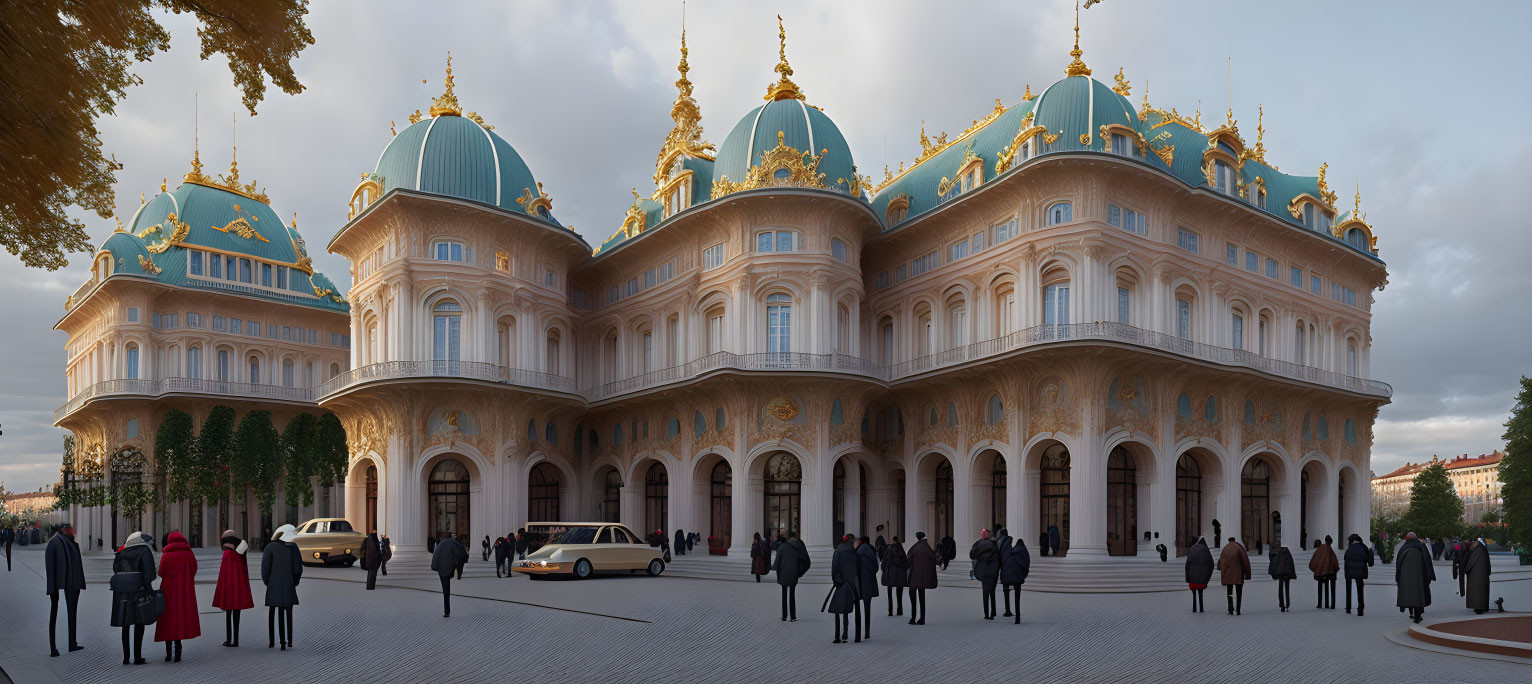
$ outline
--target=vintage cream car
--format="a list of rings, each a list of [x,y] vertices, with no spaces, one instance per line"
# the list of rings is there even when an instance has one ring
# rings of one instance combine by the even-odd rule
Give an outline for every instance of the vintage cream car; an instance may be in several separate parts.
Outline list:
[[[298,527],[296,534],[285,540],[295,543],[301,552],[300,557],[305,564],[341,564],[347,567],[353,566],[360,557],[364,535],[354,530],[349,521],[343,518],[319,518],[305,522]]]
[[[586,578],[597,572],[635,571],[644,570],[651,576],[658,576],[665,570],[662,549],[651,547],[629,529],[621,524],[590,522],[538,522],[528,524],[526,529],[535,549],[523,560],[513,562],[513,570],[524,573],[533,579],[548,575],[565,575],[580,579]]]

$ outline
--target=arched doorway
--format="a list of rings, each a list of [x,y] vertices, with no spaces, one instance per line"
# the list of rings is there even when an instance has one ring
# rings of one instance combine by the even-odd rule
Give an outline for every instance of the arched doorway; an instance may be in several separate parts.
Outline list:
[[[846,531],[845,515],[846,511],[845,498],[845,470],[842,462],[838,461],[833,465],[832,510],[832,543],[839,544]]]
[[[1270,519],[1270,510],[1271,468],[1265,460],[1258,457],[1247,462],[1241,472],[1241,542],[1248,548],[1254,549],[1269,543],[1271,538]]]
[[[1136,467],[1132,456],[1123,446],[1116,446],[1110,452],[1107,465],[1107,547],[1109,556],[1136,555],[1137,479]]]
[[[1002,455],[997,452],[992,452],[992,461],[990,491],[990,511],[989,520],[995,530],[1006,527],[1006,504],[1007,474],[1005,461]]]
[[[561,485],[559,470],[550,463],[544,462],[535,465],[529,474],[528,487],[528,522],[553,522],[559,520],[559,492]]]
[[[937,540],[954,534],[954,503],[955,495],[953,469],[951,463],[942,457],[940,462],[936,467],[934,480],[935,492],[933,515],[935,533]]]
[[[1040,460],[1040,531],[1044,536],[1048,535],[1050,527],[1056,527],[1060,538],[1058,555],[1065,555],[1069,545],[1069,524],[1070,454],[1062,444],[1053,444],[1044,451]]]
[[[895,471],[894,479],[895,483],[895,509],[894,513],[896,526],[893,534],[901,536],[901,541],[907,541],[910,537],[906,524],[906,480],[904,470]]]
[[[378,474],[376,465],[369,465],[366,472],[366,487],[365,491],[366,501],[365,507],[366,513],[366,523],[365,530],[370,533],[378,530],[377,519],[378,487]]]
[[[443,533],[459,538],[470,538],[469,517],[469,500],[470,476],[467,467],[455,458],[445,458],[436,464],[431,471],[428,480],[430,527],[427,533],[438,537]]]
[[[663,464],[655,462],[645,472],[645,532],[656,530],[668,529],[668,493],[669,487],[668,474]]]
[[[620,494],[623,485],[621,475],[615,468],[608,467],[602,480],[602,494],[598,510],[598,519],[604,522],[616,523],[620,521]]]
[[[787,452],[776,452],[769,457],[765,465],[763,481],[764,495],[763,518],[766,531],[772,534],[783,533],[790,537],[799,537],[802,502],[802,468],[797,458]]]
[[[726,461],[721,460],[712,468],[710,480],[710,536],[717,538],[724,549],[731,545],[732,507],[732,469]]]
[[[1202,508],[1202,469],[1196,458],[1189,453],[1184,453],[1178,458],[1176,472],[1176,551],[1178,557],[1186,555],[1190,546],[1194,544],[1201,534]]]

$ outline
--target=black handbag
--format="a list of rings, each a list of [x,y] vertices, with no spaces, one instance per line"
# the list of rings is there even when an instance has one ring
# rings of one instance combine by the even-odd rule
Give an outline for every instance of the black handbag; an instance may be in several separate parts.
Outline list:
[[[136,617],[136,624],[145,625],[155,623],[164,609],[164,594],[160,591],[156,590],[144,594],[132,600],[131,605]]]
[[[109,582],[110,590],[117,593],[131,593],[140,590],[142,585],[142,576],[140,572],[117,572],[110,577]]]

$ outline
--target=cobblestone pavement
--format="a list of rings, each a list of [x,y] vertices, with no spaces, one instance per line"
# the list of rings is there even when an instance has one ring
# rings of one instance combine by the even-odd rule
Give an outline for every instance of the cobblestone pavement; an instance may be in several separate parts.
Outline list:
[[[472,559],[461,582],[454,582],[453,617],[442,618],[439,586],[423,553],[399,553],[375,592],[364,591],[364,573],[356,568],[308,568],[299,589],[301,603],[295,611],[295,649],[285,652],[267,648],[265,609],[245,611],[240,649],[223,648],[223,616],[210,606],[218,560],[211,551],[199,551],[198,596],[202,603],[202,637],[186,642],[183,663],[163,663],[163,647],[146,634],[146,666],[121,666],[120,632],[108,626],[110,556],[97,554],[85,558],[88,582],[80,607],[82,652],[47,658],[48,601],[43,594],[41,550],[16,548],[14,572],[0,574],[0,667],[16,682],[333,682],[366,679],[389,682],[484,682],[515,678],[536,682],[818,682],[834,677],[901,682],[1041,679],[1069,682],[1438,682],[1459,680],[1470,667],[1476,681],[1525,681],[1526,666],[1409,649],[1386,640],[1409,625],[1393,605],[1393,586],[1368,587],[1372,609],[1365,618],[1312,608],[1313,582],[1294,582],[1294,612],[1277,612],[1274,583],[1259,580],[1246,586],[1244,616],[1227,616],[1220,588],[1209,588],[1206,614],[1191,615],[1185,592],[1100,595],[1025,593],[1023,623],[981,620],[974,582],[932,590],[929,623],[921,628],[886,616],[884,598],[876,599],[871,642],[833,646],[831,620],[818,610],[828,586],[806,585],[798,598],[800,623],[780,622],[778,586],[765,583],[622,575],[577,582],[495,578],[493,564]],[[1428,619],[1469,617],[1449,580],[1434,584],[1437,604],[1427,612]],[[1532,579],[1495,582],[1491,592],[1512,607],[1532,607]],[[261,604],[258,555],[251,553],[256,603]]]

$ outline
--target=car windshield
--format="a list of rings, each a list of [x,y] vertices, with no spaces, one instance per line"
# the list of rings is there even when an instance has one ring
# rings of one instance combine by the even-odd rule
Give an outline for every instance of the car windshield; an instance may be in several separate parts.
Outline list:
[[[338,520],[329,522],[329,532],[352,532],[353,530],[349,522],[342,520]]]

